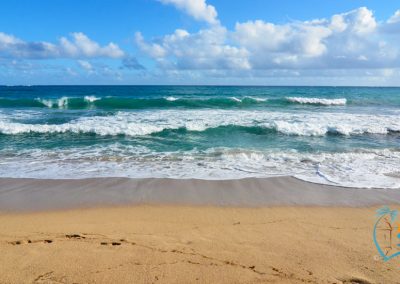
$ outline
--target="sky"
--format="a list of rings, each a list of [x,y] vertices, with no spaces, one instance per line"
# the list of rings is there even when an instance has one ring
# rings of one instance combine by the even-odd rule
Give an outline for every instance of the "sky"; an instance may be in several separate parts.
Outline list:
[[[0,2],[0,85],[27,85],[128,84],[163,85],[167,84],[222,85],[315,85],[400,86],[400,3],[390,0],[373,1],[345,0],[289,0],[271,1],[261,0],[134,0],[21,0],[17,1],[5,0]]]

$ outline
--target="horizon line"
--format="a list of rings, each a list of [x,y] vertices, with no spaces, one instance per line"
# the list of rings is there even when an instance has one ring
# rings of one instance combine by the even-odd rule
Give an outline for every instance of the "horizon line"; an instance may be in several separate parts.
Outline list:
[[[14,85],[0,84],[0,87],[72,87],[76,86],[89,87],[312,87],[320,87],[343,88],[400,88],[400,85],[392,86],[388,85],[384,86],[374,85],[247,85],[213,84],[25,84],[16,84]]]

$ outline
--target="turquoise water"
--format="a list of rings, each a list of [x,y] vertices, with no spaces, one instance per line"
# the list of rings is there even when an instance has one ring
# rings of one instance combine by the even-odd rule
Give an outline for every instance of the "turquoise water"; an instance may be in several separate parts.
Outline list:
[[[109,176],[221,179],[249,177],[266,177],[280,175],[292,175],[308,181],[346,186],[400,188],[400,88],[318,87],[259,87],[137,86],[50,86],[10,87],[2,86],[0,90],[0,177],[71,178]]]

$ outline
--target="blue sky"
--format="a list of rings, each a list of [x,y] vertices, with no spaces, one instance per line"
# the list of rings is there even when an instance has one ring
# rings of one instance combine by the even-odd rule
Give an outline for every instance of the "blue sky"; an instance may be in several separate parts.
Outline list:
[[[220,84],[279,85],[400,85],[400,5],[394,1],[319,1],[315,0],[297,1],[276,1],[254,0],[249,1],[205,0],[69,0],[13,1],[1,1],[0,8],[0,85],[27,84]]]

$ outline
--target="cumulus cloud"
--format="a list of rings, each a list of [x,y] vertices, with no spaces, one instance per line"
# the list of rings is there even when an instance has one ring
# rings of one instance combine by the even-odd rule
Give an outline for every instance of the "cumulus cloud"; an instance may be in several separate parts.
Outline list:
[[[7,58],[43,59],[54,58],[93,58],[97,57],[114,58],[120,58],[124,56],[124,52],[115,44],[111,42],[107,45],[101,46],[96,42],[92,40],[83,33],[72,33],[70,39],[64,37],[60,38],[59,43],[51,43],[42,41],[38,42],[28,42],[11,35],[1,32],[0,33],[0,57]]]
[[[365,7],[360,8],[344,13],[334,15],[330,18],[316,19],[308,21],[293,21],[283,24],[276,24],[261,20],[252,20],[245,22],[238,22],[231,31],[220,25],[212,26],[194,33],[181,29],[157,39],[146,41],[140,32],[136,34],[136,43],[141,50],[156,61],[161,69],[192,70],[240,70],[248,73],[255,74],[254,70],[293,70],[322,69],[395,68],[400,67],[400,48],[395,37],[388,35],[387,29],[389,25],[395,25],[400,17],[400,12],[396,12],[387,22],[378,22],[375,18],[372,11]],[[396,32],[400,34],[400,29]]]
[[[355,68],[368,65],[370,67],[375,64],[388,63],[393,57],[385,42],[377,32],[377,23],[371,11],[364,7],[346,13],[334,15],[329,19],[322,19],[300,22],[291,22],[281,25],[277,25],[259,20],[242,23],[237,23],[232,36],[237,44],[244,47],[251,52],[251,64],[256,68]]]
[[[400,22],[400,10],[398,10],[393,14],[395,15],[393,15],[388,19],[387,23],[391,24]]]
[[[80,67],[85,70],[89,72],[93,72],[93,67],[91,63],[87,61],[83,60],[79,60],[77,61]]]
[[[183,11],[197,20],[204,21],[210,24],[218,24],[219,22],[217,18],[217,12],[214,6],[207,4],[205,0],[158,0],[164,4],[170,4],[174,5],[178,9]]]
[[[227,39],[228,31],[223,27],[215,26],[209,29],[201,30],[197,33],[191,34],[186,30],[178,29],[172,34],[164,36],[159,42],[146,42],[140,32],[136,36],[136,41],[138,45],[143,51],[156,60],[161,67],[167,69],[249,69],[250,65],[248,59],[249,52],[244,48],[236,47],[225,43]]]

